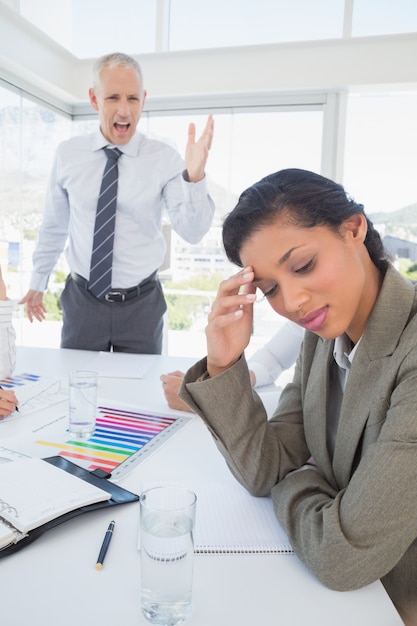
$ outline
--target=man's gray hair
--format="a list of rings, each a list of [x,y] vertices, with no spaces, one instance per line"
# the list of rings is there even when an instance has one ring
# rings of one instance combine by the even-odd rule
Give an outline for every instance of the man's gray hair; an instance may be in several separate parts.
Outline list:
[[[138,73],[142,93],[144,89],[143,80],[143,76],[141,68],[138,62],[132,57],[126,54],[118,52],[107,54],[97,59],[93,65],[93,87],[95,91],[99,85],[100,79],[100,73],[104,66],[110,68],[121,67],[133,69]]]

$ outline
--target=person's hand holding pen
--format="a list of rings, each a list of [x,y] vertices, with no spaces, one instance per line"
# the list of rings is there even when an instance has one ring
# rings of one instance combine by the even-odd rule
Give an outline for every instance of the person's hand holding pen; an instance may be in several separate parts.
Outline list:
[[[19,403],[13,391],[5,390],[0,385],[0,420],[9,415],[14,411],[18,411],[18,405]]]

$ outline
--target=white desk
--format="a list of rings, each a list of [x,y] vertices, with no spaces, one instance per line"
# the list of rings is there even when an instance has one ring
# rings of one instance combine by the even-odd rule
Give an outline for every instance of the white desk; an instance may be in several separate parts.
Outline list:
[[[138,503],[134,503],[82,516],[52,530],[16,554],[0,559],[0,623],[5,626],[25,626],[30,624],[48,626],[82,626],[147,625],[139,609]],[[222,556],[197,556],[195,562],[193,614],[186,624],[190,626],[327,626],[374,626],[392,626],[403,624],[379,581],[359,591],[341,593],[326,589],[294,555],[226,555]],[[159,480],[186,482],[191,479],[232,481],[233,479],[204,424],[197,417],[119,483],[128,489],[140,493],[142,481]],[[188,367],[190,360],[155,356],[155,362],[145,380],[102,380],[98,393],[119,401],[132,402],[135,407],[168,411],[159,381],[159,375],[172,369]],[[81,351],[23,348],[18,350],[16,373],[27,372],[66,377],[69,370],[87,366],[92,353]],[[64,403],[29,417],[26,423],[20,418],[0,425],[0,439],[25,431],[67,409]],[[95,563],[103,536],[111,517],[116,520],[116,531],[102,571],[95,571]]]

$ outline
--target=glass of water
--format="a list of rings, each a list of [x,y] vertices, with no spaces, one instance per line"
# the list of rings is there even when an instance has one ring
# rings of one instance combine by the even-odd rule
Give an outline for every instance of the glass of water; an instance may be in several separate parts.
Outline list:
[[[69,430],[72,435],[81,438],[87,438],[94,432],[96,423],[97,395],[97,372],[82,370],[76,370],[69,373]]]
[[[141,574],[141,609],[147,620],[153,624],[164,626],[172,626],[182,622],[191,614],[192,582],[193,578],[194,544],[193,536],[196,506],[196,495],[188,489],[174,485],[164,485],[145,490],[140,497],[140,552]]]

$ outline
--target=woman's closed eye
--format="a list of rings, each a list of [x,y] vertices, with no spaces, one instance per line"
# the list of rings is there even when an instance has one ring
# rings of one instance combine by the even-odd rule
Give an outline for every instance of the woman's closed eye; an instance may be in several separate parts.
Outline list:
[[[279,289],[278,283],[277,283],[270,287],[258,285],[258,289],[262,292],[262,297],[257,299],[257,302],[274,297],[278,293]],[[307,273],[312,270],[316,262],[316,258],[315,256],[307,262],[303,264],[299,267],[295,265],[291,271],[295,274],[302,275]]]
[[[296,269],[295,268],[295,273],[299,274],[303,274],[306,273],[312,269],[315,263],[315,257],[314,257],[307,263],[301,267]]]

